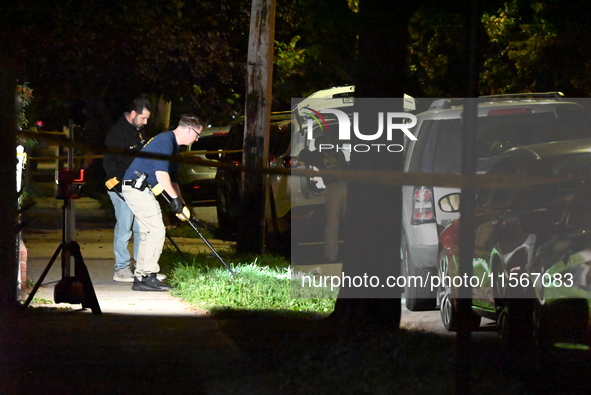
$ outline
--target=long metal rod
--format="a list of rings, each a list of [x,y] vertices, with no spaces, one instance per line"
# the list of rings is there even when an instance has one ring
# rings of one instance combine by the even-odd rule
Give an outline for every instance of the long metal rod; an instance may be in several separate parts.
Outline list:
[[[187,218],[184,214],[180,214],[186,219],[189,224],[195,231],[199,236],[211,250],[213,253],[228,270],[232,275],[235,274],[230,267],[224,260],[217,252],[215,249],[199,230],[195,223],[189,218]]]
[[[219,261],[227,268],[231,275],[235,274],[231,268],[218,253],[208,240],[207,240],[199,230],[195,223],[183,213],[180,213],[181,218],[188,222],[192,228],[205,243],[210,249]],[[171,199],[164,190],[161,194],[168,204],[171,204]],[[152,186],[148,185],[148,188],[153,192]]]

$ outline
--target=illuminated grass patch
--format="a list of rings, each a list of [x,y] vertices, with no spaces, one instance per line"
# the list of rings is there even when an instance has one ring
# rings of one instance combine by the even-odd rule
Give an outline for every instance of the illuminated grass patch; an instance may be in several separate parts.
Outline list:
[[[234,309],[309,311],[321,313],[331,313],[334,306],[334,298],[317,297],[298,298],[293,296],[291,281],[292,274],[287,262],[276,257],[247,258],[246,263],[230,263],[233,273],[218,264],[214,265],[210,258],[206,260],[201,256],[197,256],[194,261],[203,263],[199,264],[178,263],[171,273],[171,283],[174,287],[173,294],[185,300],[197,308],[210,310],[227,308]]]

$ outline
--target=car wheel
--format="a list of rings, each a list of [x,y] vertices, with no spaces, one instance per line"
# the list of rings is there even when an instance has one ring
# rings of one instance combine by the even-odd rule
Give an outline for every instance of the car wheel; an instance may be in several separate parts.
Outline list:
[[[456,300],[452,294],[451,284],[443,282],[438,291],[438,299],[443,327],[449,331],[457,331],[459,326],[457,306]],[[438,273],[440,279],[450,278],[449,269],[449,263],[448,258],[444,251],[440,251],[439,258]],[[470,311],[469,321],[468,324],[471,330],[476,330],[480,328],[481,317],[472,311]]]
[[[452,299],[449,293],[447,293],[442,296],[440,303],[440,310],[442,322],[446,330],[451,331],[457,331],[458,327],[457,318],[457,310],[455,304],[455,300]]]
[[[458,327],[457,322],[457,312],[455,300],[452,298],[451,291],[451,284],[442,284],[438,291],[438,300],[440,308],[441,317],[443,326],[449,331],[457,331]],[[439,254],[438,263],[439,261],[438,270],[439,278],[442,279],[449,275],[448,257],[442,249]]]
[[[402,258],[405,265],[406,272],[405,297],[407,309],[411,311],[419,311],[436,310],[437,300],[435,291],[431,291],[428,286],[410,286],[415,283],[410,284],[409,278],[414,277],[421,277],[426,280],[429,275],[430,270],[416,268],[410,256],[406,243],[404,236],[402,239],[401,246]]]

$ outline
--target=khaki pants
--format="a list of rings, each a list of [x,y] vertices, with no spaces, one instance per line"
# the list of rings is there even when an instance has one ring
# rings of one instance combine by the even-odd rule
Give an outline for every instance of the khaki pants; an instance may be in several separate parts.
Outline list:
[[[126,201],[139,224],[140,238],[137,260],[134,274],[137,277],[159,272],[160,268],[158,264],[165,240],[166,232],[159,203],[147,187],[144,191],[140,191],[129,186],[122,186],[122,193]]]

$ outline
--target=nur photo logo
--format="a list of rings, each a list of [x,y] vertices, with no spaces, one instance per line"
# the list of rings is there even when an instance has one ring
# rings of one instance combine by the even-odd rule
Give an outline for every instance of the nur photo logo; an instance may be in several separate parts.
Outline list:
[[[307,140],[312,140],[319,131],[338,137],[338,144],[319,144],[318,150],[344,150],[358,152],[382,151],[393,152],[401,152],[404,148],[402,144],[370,143],[351,144],[351,140],[353,136],[358,140],[370,142],[385,139],[390,142],[394,139],[394,134],[402,132],[409,140],[415,141],[418,139],[409,131],[417,124],[417,117],[413,114],[402,112],[361,112],[355,111],[349,113],[341,109],[327,108],[316,110],[310,106],[302,107],[302,115],[306,117],[304,129]],[[370,116],[377,117],[377,130],[360,130],[360,118]],[[336,119],[336,123],[327,121],[328,115],[332,119]],[[331,129],[337,128],[336,134]]]

